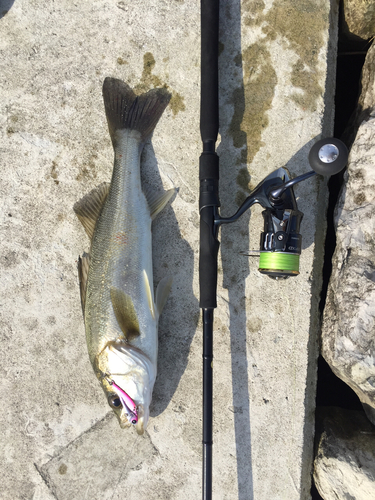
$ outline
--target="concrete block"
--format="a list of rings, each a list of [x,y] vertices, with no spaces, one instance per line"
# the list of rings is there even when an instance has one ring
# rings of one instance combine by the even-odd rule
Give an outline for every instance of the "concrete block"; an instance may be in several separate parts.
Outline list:
[[[200,71],[200,2],[156,0],[61,2],[17,0],[0,20],[0,72],[1,242],[1,395],[4,407],[0,417],[1,499],[43,499],[122,498],[130,493],[140,499],[190,499],[200,497],[201,467],[201,323],[198,305],[198,160],[201,150],[199,127]],[[258,273],[256,260],[239,254],[258,247],[262,224],[261,209],[255,208],[237,223],[222,229],[219,262],[218,308],[215,313],[214,380],[214,499],[309,499],[312,459],[320,277],[323,255],[325,181],[317,178],[295,188],[300,208],[306,214],[301,227],[304,240],[299,277],[278,283]],[[76,267],[77,256],[88,247],[88,239],[71,209],[77,200],[95,186],[110,179],[113,156],[100,89],[106,75],[121,78],[140,91],[165,84],[174,95],[142,157],[144,178],[156,188],[179,187],[177,199],[155,222],[153,230],[155,283],[168,274],[175,276],[172,292],[160,321],[159,367],[147,436],[141,449],[132,433],[117,428],[90,365],[86,350]],[[318,137],[332,134],[337,4],[326,0],[234,1],[221,1],[220,28],[220,155],[222,216],[231,215],[252,187],[274,169],[286,165],[294,176],[308,171],[307,152]],[[105,494],[98,478],[112,483]]]

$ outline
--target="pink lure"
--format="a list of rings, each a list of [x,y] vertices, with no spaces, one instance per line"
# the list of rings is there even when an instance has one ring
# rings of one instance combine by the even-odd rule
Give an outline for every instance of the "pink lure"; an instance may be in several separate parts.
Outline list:
[[[138,417],[137,408],[134,402],[126,392],[121,388],[113,381],[110,382],[113,387],[118,395],[121,402],[124,408],[128,409],[128,421],[134,425],[138,422]]]

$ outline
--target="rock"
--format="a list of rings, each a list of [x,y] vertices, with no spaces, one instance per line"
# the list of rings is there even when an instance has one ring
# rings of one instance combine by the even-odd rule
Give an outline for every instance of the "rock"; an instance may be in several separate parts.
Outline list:
[[[343,20],[346,32],[351,35],[354,35],[364,40],[367,40],[375,35],[375,3],[370,0],[344,0],[343,5]]]
[[[342,138],[347,145],[351,146],[355,138],[358,128],[362,122],[368,118],[375,105],[375,44],[373,44],[368,51],[366,57],[362,71],[361,80],[361,92],[356,109],[351,118],[350,123]]]
[[[362,403],[375,409],[375,345],[374,341],[375,329],[375,206],[374,202],[375,178],[375,112],[368,120],[363,122],[359,129],[349,157],[348,169],[344,176],[345,183],[337,204],[335,214],[336,237],[337,241],[332,264],[332,271],[324,314],[322,333],[322,354],[336,375],[346,382],[358,395]]]
[[[322,413],[317,416],[321,429],[314,467],[314,479],[317,489],[324,500],[373,500],[375,496],[375,429],[368,421],[362,412],[344,410],[332,407],[333,408],[324,408]]]
[[[336,375],[346,382],[358,395],[370,420],[375,424],[375,389],[374,346],[372,340],[374,333],[374,312],[375,308],[374,295],[374,244],[373,233],[375,204],[373,202],[373,193],[375,178],[373,166],[375,158],[374,136],[375,130],[375,44],[368,51],[362,73],[361,84],[362,89],[357,108],[352,118],[351,123],[343,138],[349,146],[355,140],[350,155],[348,169],[344,176],[344,186],[338,201],[335,214],[336,238],[336,246],[322,329],[322,353]]]

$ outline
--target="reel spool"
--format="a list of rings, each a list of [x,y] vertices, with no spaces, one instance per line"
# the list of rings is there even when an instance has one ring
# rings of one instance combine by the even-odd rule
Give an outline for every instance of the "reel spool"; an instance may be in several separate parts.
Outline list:
[[[299,273],[299,260],[301,251],[302,237],[299,233],[301,220],[303,216],[302,212],[297,210],[285,209],[282,215],[273,214],[269,209],[262,212],[264,220],[264,232],[261,233],[260,246],[259,272],[276,279],[285,279],[291,276],[297,276]]]

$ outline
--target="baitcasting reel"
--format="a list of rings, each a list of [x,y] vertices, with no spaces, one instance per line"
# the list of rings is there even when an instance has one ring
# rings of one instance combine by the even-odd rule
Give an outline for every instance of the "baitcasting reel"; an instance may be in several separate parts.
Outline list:
[[[216,227],[226,223],[234,222],[248,209],[257,202],[265,209],[262,213],[264,220],[264,230],[261,234],[260,243],[260,250],[259,271],[275,279],[285,279],[299,274],[299,260],[302,244],[302,236],[299,234],[303,213],[298,210],[293,188],[294,185],[317,174],[328,176],[338,173],[345,167],[348,159],[348,151],[346,147],[340,140],[333,138],[319,140],[311,149],[309,155],[309,163],[313,170],[290,180],[287,171],[283,168],[279,168],[269,175],[254,189],[234,215],[228,218],[223,218],[217,215],[215,219]]]

